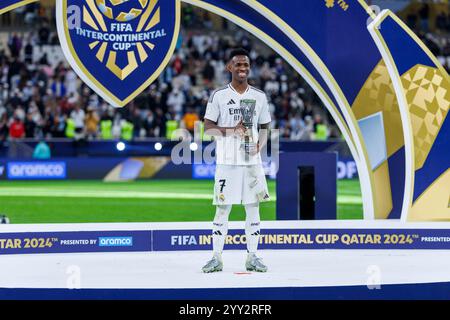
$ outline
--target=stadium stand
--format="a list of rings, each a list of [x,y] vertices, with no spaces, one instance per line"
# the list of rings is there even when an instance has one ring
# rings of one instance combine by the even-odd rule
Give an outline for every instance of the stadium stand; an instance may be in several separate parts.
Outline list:
[[[171,138],[171,132],[178,128],[186,128],[192,132],[194,121],[202,118],[209,95],[214,88],[228,81],[228,75],[225,67],[228,51],[235,46],[242,46],[252,52],[252,84],[264,90],[269,97],[273,128],[279,128],[281,139],[298,140],[319,140],[340,139],[340,133],[333,120],[311,88],[279,57],[261,42],[236,26],[219,17],[188,5],[183,5],[182,26],[179,43],[170,63],[156,82],[151,85],[125,108],[116,109],[106,103],[78,79],[77,75],[68,67],[58,43],[53,6],[50,1],[39,4],[32,4],[4,15],[0,21],[0,140],[28,138],[111,139],[124,139]],[[448,71],[450,63],[449,19],[448,8],[440,12],[432,5],[417,4],[406,8],[400,14],[439,58]],[[5,26],[21,26],[11,30]]]

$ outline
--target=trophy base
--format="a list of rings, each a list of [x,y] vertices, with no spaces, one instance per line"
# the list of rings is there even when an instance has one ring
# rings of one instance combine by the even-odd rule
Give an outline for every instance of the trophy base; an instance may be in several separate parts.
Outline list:
[[[244,143],[243,145],[242,143],[240,149],[246,154],[255,153],[257,150],[257,144],[255,143]]]

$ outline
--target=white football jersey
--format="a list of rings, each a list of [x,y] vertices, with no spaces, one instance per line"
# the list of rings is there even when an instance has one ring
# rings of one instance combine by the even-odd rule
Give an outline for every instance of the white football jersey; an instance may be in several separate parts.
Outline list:
[[[206,109],[205,118],[217,123],[218,127],[234,127],[241,121],[242,117],[240,107],[241,100],[255,100],[256,104],[253,119],[252,133],[254,138],[254,142],[258,142],[258,124],[266,124],[271,122],[271,120],[267,98],[264,92],[249,85],[243,94],[238,93],[229,83],[227,86],[218,89],[211,95]],[[226,165],[252,165],[261,163],[261,157],[259,153],[246,159],[244,151],[240,148],[243,141],[239,136],[235,135],[221,137],[223,136],[216,137],[216,163]]]

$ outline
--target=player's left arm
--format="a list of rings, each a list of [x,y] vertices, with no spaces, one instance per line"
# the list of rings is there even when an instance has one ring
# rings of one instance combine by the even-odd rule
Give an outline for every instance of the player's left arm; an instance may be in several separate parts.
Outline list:
[[[258,121],[259,128],[258,135],[257,153],[258,153],[267,145],[269,134],[271,120],[271,116],[269,110],[269,105],[268,101],[267,96],[264,95],[262,108]]]
[[[259,126],[257,152],[259,152],[267,145],[270,127],[270,121],[269,123],[261,124]]]

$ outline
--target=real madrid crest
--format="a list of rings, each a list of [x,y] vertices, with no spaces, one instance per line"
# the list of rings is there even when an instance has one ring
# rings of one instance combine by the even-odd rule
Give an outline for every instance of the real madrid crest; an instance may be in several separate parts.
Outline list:
[[[57,25],[60,42],[66,57],[72,67],[82,80],[107,101],[118,108],[125,105],[152,83],[159,75],[168,63],[174,51],[178,37],[180,22],[180,0],[62,0],[57,2]]]

